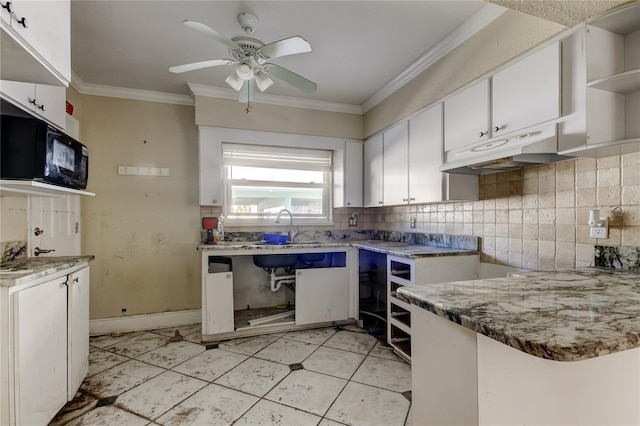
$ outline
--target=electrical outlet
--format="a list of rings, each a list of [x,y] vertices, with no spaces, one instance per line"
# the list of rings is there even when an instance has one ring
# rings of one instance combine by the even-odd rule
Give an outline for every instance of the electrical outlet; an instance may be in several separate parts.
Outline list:
[[[411,217],[410,220],[410,227],[412,228],[416,228],[416,217]]]
[[[590,227],[590,238],[608,239],[608,227]]]

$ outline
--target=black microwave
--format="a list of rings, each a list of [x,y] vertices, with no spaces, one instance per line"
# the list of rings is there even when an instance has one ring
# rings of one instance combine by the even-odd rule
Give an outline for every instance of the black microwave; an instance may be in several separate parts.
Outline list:
[[[0,131],[0,178],[5,179],[33,180],[76,189],[85,189],[88,181],[88,151],[86,146],[43,121],[16,108],[2,99]]]

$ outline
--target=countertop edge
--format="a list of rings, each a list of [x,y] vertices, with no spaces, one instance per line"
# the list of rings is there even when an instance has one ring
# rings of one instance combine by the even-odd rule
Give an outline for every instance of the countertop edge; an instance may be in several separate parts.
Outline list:
[[[26,284],[30,282],[56,273],[83,263],[87,263],[95,259],[95,255],[82,255],[78,256],[47,257],[37,258],[31,258],[19,259],[2,263],[2,268],[29,269],[33,271],[15,276],[10,275],[4,276],[0,276],[0,287],[12,287]]]

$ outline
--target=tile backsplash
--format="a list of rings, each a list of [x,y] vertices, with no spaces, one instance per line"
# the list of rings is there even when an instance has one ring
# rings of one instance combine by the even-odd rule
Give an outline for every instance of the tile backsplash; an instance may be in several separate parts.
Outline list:
[[[327,227],[300,227],[301,230],[338,230],[342,229],[413,232],[433,234],[473,235],[481,238],[481,261],[531,269],[547,270],[594,266],[595,245],[640,247],[640,152],[600,159],[583,158],[488,175],[480,176],[480,201],[438,203],[404,206],[334,209],[334,225]],[[590,209],[599,208],[602,216],[609,215],[615,207],[620,207],[623,213],[622,220],[609,227],[609,239],[590,239],[587,222]],[[218,215],[221,208],[201,207],[201,216]],[[225,231],[246,231],[265,232],[264,228],[228,227]],[[348,219],[353,212],[359,212],[357,227],[348,227]],[[410,226],[411,218],[415,218],[415,229]]]

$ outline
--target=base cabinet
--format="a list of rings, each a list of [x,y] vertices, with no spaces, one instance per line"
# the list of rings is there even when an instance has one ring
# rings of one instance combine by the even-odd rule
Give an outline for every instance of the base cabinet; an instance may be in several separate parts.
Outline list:
[[[85,377],[88,369],[89,339],[89,266],[81,266],[35,282],[8,288],[0,288],[0,313],[2,324],[0,331],[0,359],[3,360],[0,371],[0,425],[46,425],[66,403],[73,398]]]
[[[234,323],[233,284],[233,272],[220,272],[218,273],[209,273],[205,274],[203,289],[202,330],[202,334],[213,334],[231,332],[235,330]]]

